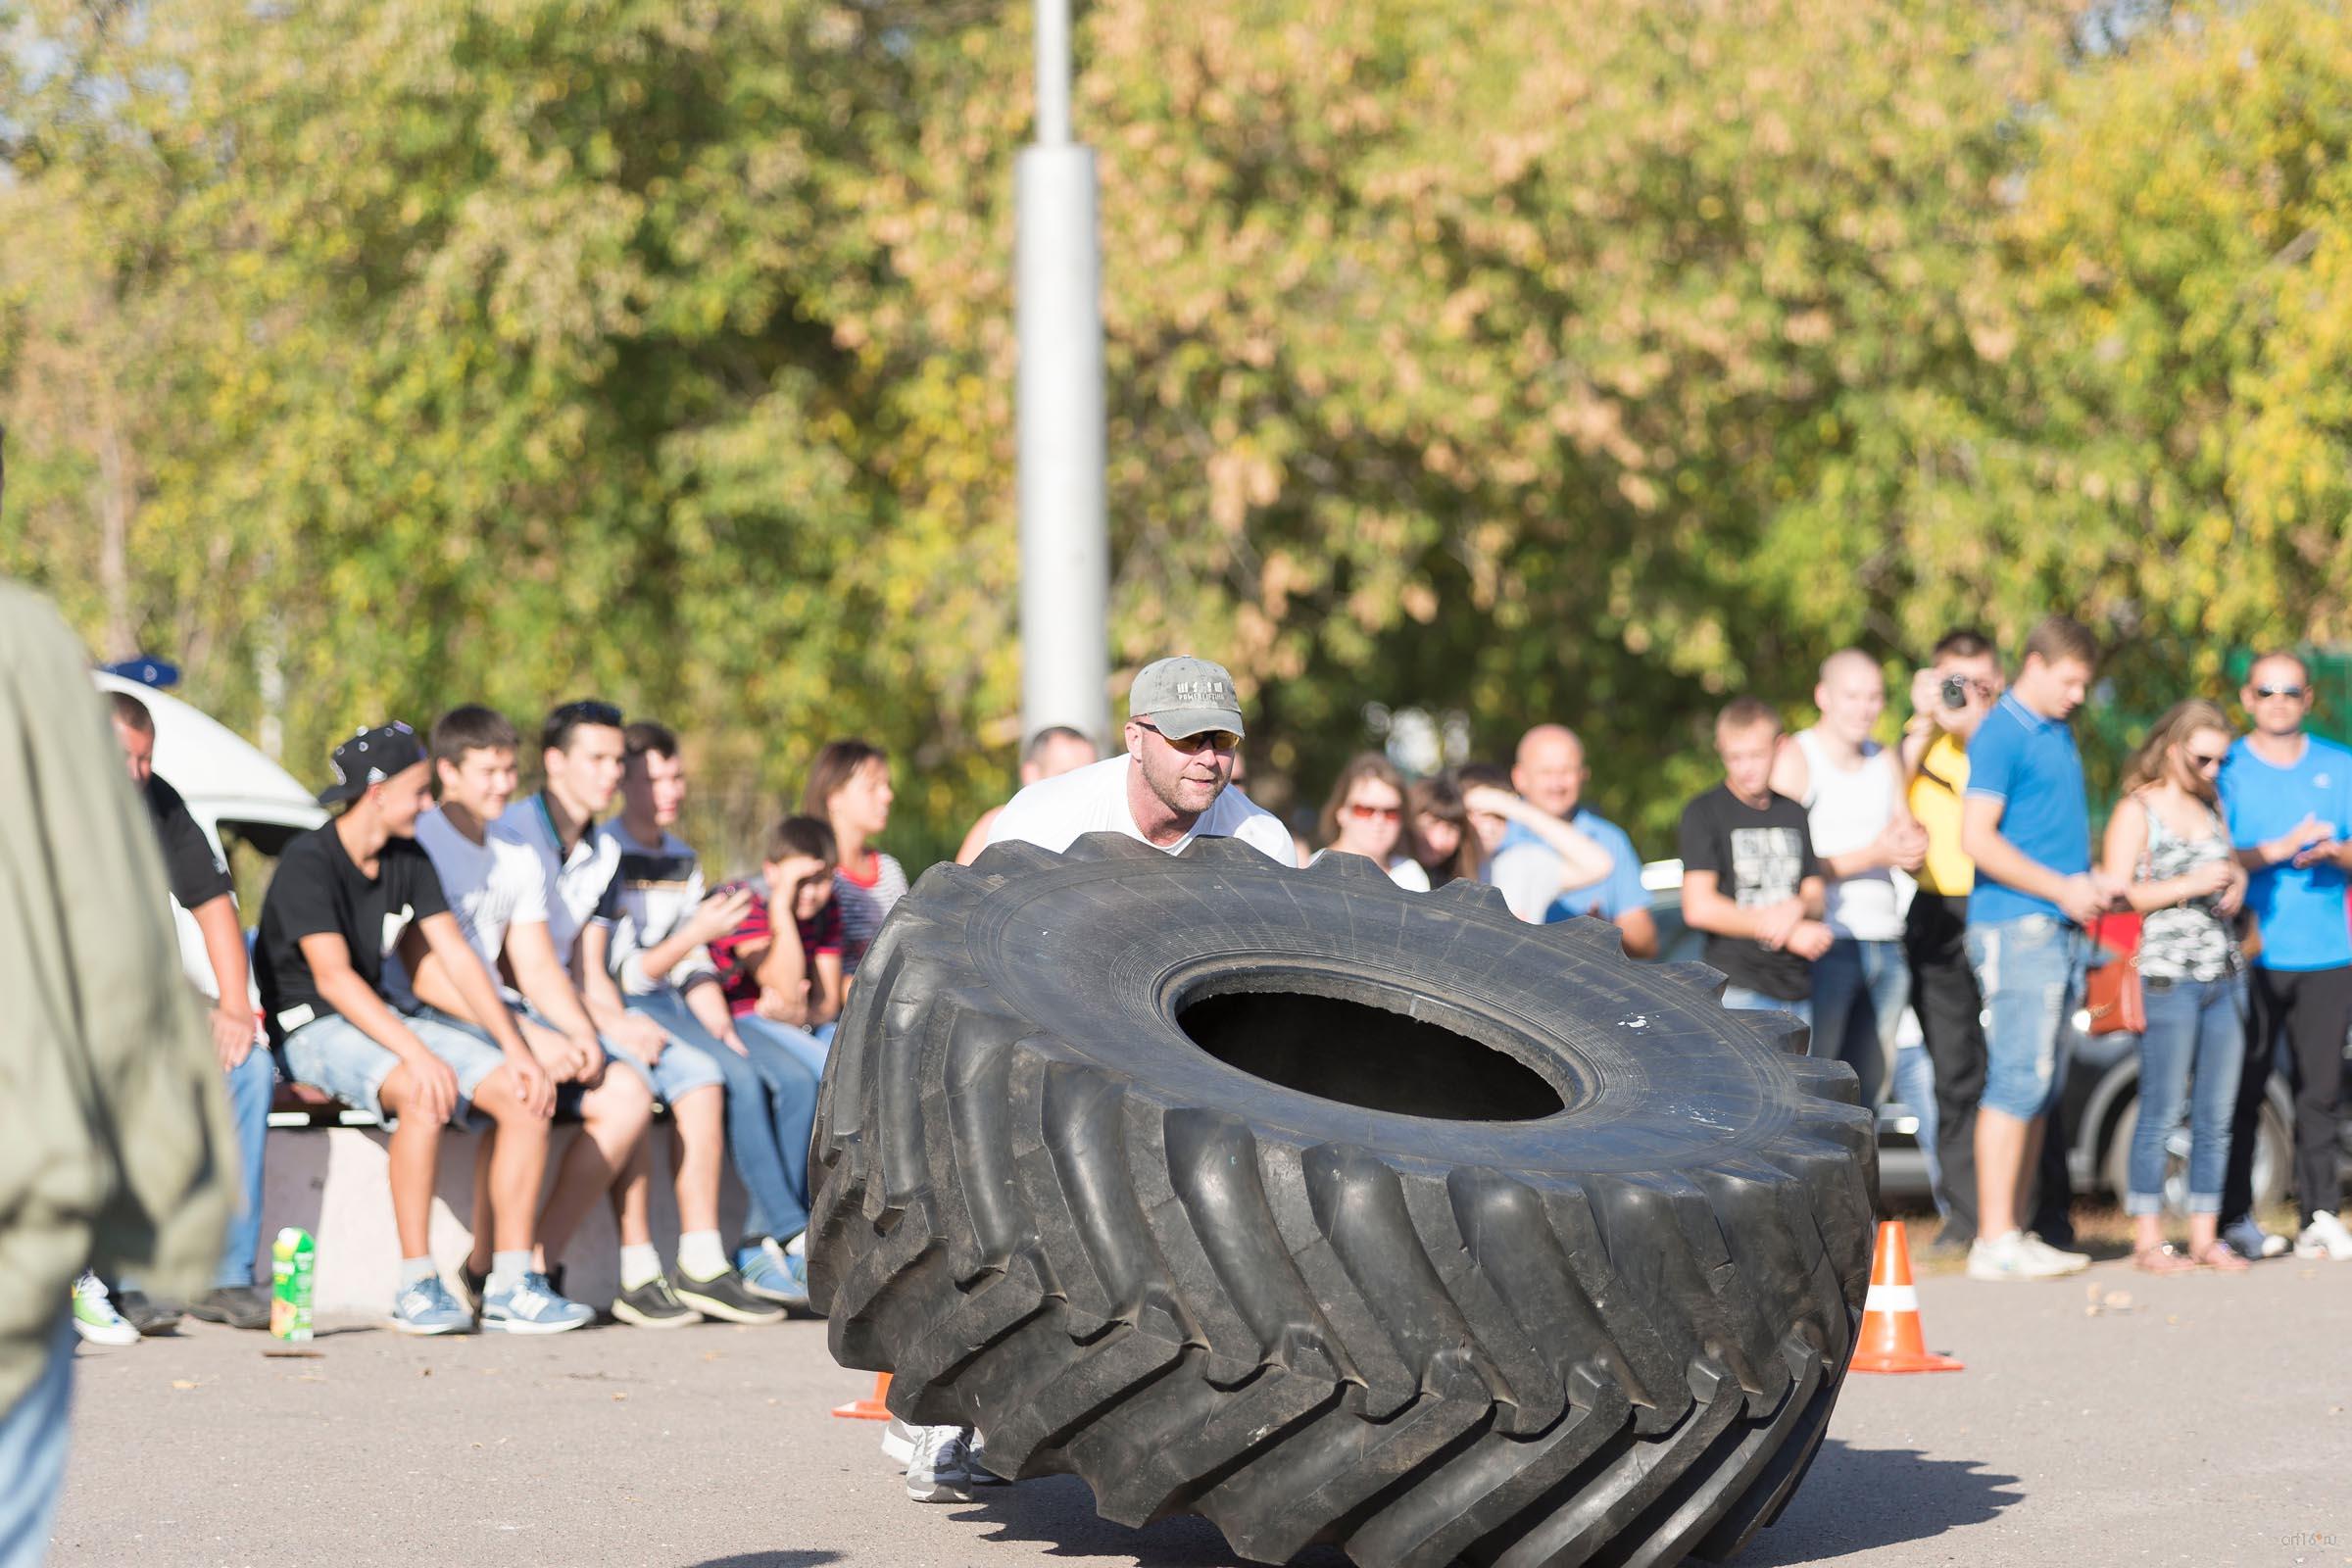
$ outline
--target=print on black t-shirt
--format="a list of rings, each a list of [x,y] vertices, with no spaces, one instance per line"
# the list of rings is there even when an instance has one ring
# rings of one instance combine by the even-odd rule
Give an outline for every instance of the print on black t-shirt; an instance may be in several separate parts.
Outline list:
[[[1685,809],[1680,829],[1680,851],[1686,871],[1713,871],[1720,891],[1742,908],[1760,908],[1796,897],[1804,880],[1821,873],[1810,840],[1807,812],[1797,802],[1774,793],[1762,809],[1747,805],[1723,785],[1692,800]],[[1752,939],[1708,935],[1703,961],[1725,974],[1730,983],[1780,1001],[1800,1001],[1810,995],[1810,962],[1792,953],[1770,951]]]

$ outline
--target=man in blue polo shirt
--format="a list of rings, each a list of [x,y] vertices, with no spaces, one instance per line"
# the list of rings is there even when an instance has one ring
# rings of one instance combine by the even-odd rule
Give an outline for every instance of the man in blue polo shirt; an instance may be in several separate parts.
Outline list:
[[[2279,1032],[2284,1032],[2293,1054],[2297,1081],[2293,1179],[2304,1224],[2294,1248],[2299,1256],[2352,1261],[2352,1237],[2335,1211],[2340,1199],[2335,1104],[2341,1088],[2343,1043],[2352,1020],[2352,935],[2346,921],[2347,867],[2352,865],[2352,753],[2303,731],[2312,701],[2309,671],[2295,655],[2276,652],[2255,661],[2240,696],[2254,727],[2227,756],[2220,781],[2231,840],[2250,874],[2246,906],[2257,921],[2263,945],[2252,970],[2252,1013],[2223,1196],[2224,1237],[2242,1256],[2259,1257],[2285,1251],[2284,1239],[2264,1234],[2252,1218],[2251,1166],[2259,1116]]]
[[[1969,1253],[1968,1273],[1980,1279],[2047,1278],[2077,1272],[2089,1261],[2085,1254],[2059,1250],[2019,1228],[2019,1191],[2037,1161],[2046,1114],[2063,1088],[2065,1025],[2080,994],[2085,956],[2082,927],[2112,906],[2117,889],[2093,867],[2083,776],[2068,719],[2084,698],[2095,664],[2097,647],[2087,628],[2068,617],[2052,614],[2029,636],[2021,671],[1970,741],[1961,845],[1976,866],[1965,944],[1984,1001],[1987,1071],[1975,1131],[1980,1232]]]
[[[1484,877],[1501,890],[1520,918],[1542,924],[1589,914],[1615,922],[1627,954],[1640,959],[1656,956],[1657,933],[1642,879],[1641,858],[1623,829],[1580,806],[1582,789],[1591,776],[1580,739],[1564,725],[1541,724],[1529,730],[1518,745],[1511,776],[1514,787],[1526,805],[1569,826],[1585,839],[1610,858],[1606,876],[1571,881],[1569,864],[1558,848],[1525,823],[1512,820]]]

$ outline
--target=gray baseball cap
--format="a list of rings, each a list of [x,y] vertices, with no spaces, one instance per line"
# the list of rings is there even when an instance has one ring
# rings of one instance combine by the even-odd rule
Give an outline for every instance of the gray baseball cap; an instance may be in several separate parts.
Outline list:
[[[1231,675],[1223,665],[1190,656],[1177,656],[1156,661],[1139,671],[1130,689],[1130,718],[1151,719],[1158,730],[1172,738],[1186,738],[1212,730],[1228,730],[1239,736],[1246,733]]]

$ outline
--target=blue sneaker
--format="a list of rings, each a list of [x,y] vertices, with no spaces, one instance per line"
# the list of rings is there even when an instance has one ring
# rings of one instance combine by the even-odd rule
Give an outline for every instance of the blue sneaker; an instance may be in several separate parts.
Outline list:
[[[594,1309],[558,1295],[545,1273],[525,1272],[516,1285],[503,1291],[492,1287],[485,1292],[481,1305],[481,1329],[522,1334],[556,1334],[579,1328],[595,1321]]]
[[[745,1288],[756,1296],[791,1308],[805,1309],[809,1305],[805,1260],[790,1254],[772,1238],[763,1241],[759,1248],[745,1250],[745,1261],[738,1266]]]
[[[388,1322],[391,1329],[405,1334],[425,1336],[472,1332],[473,1317],[454,1297],[440,1278],[436,1275],[400,1290]]]

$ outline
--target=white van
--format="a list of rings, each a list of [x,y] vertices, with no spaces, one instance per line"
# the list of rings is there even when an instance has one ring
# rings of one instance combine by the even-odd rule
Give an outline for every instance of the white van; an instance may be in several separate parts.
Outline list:
[[[326,821],[327,813],[291,774],[249,742],[192,706],[165,692],[105,671],[93,671],[93,679],[101,690],[127,693],[146,705],[155,725],[154,771],[175,789],[224,863],[232,863],[230,850],[239,843],[273,861],[293,836]],[[172,904],[184,972],[207,997],[215,995],[216,987],[200,935],[190,915]],[[260,914],[257,896],[240,911],[249,930]]]

